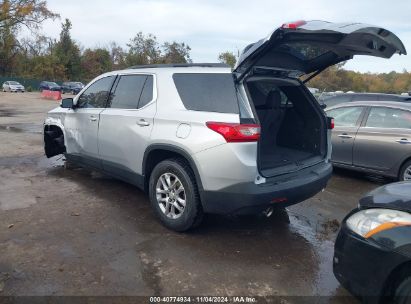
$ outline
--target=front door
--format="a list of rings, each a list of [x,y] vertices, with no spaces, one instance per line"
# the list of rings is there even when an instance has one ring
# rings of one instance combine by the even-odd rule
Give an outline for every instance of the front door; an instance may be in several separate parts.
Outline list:
[[[83,161],[94,167],[100,168],[98,145],[98,133],[100,114],[106,106],[109,94],[114,78],[114,76],[110,76],[99,79],[90,85],[75,101],[75,108],[67,112],[64,123],[66,136],[67,150],[68,155],[74,157],[79,157]]]

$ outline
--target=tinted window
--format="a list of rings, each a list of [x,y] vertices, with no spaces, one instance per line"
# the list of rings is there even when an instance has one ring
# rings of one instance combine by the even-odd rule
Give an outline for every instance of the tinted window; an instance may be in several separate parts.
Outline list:
[[[325,104],[329,107],[335,106],[335,105],[346,102],[350,102],[352,98],[352,96],[351,95],[347,95],[343,94],[345,95],[341,95],[333,97],[328,98],[323,100],[324,104]]]
[[[351,100],[354,101],[377,101],[379,100],[379,96],[377,95],[368,95],[364,94],[366,95],[354,95],[353,99]]]
[[[136,109],[137,109],[140,96],[141,96],[142,92],[147,76],[145,75],[124,75],[126,76],[121,76],[119,80],[114,93],[111,98],[111,108]]]
[[[147,76],[143,90],[140,98],[139,105],[138,107],[141,108],[149,103],[153,98],[153,76],[149,75],[150,76]]]
[[[367,118],[366,127],[391,128],[398,128],[411,129],[411,112],[403,110],[397,109],[388,108],[380,107],[375,107],[371,109],[368,119]]]
[[[326,110],[327,116],[332,117],[334,118],[335,126],[350,127],[356,126],[358,120],[362,112],[363,108],[364,107],[345,107],[341,108],[335,109],[327,111]]]
[[[110,76],[98,80],[89,86],[78,99],[78,107],[83,108],[102,108],[106,107],[109,92],[111,88],[112,83],[114,79],[114,76]]]
[[[234,82],[232,74],[213,74],[209,73],[205,74],[185,73],[173,74],[173,78],[180,97],[186,109],[190,110],[226,113],[239,113],[239,110]]]

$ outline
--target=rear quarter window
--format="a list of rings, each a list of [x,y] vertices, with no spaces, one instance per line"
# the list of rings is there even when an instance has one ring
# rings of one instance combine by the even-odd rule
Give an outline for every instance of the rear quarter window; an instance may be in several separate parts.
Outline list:
[[[239,113],[239,109],[236,90],[232,74],[212,73],[177,73],[172,76],[180,97],[186,109],[190,110],[225,113]]]

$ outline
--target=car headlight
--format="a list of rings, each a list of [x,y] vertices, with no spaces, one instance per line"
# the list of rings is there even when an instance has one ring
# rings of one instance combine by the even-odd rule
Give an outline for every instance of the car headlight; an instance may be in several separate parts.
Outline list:
[[[411,214],[404,212],[395,210],[387,209],[366,209],[358,212],[349,217],[346,222],[349,229],[365,238],[369,238],[379,232],[397,227],[404,226],[411,226]]]

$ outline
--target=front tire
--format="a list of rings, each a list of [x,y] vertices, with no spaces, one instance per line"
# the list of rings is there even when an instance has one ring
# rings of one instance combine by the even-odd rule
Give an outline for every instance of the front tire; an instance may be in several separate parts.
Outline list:
[[[411,277],[407,277],[399,284],[394,293],[393,303],[398,304],[410,304],[411,302]]]
[[[168,228],[175,231],[180,232],[186,231],[199,225],[202,219],[203,213],[196,182],[195,177],[189,165],[183,159],[169,159],[161,162],[155,166],[150,176],[149,185],[149,196],[151,204],[162,224]]]
[[[400,170],[399,177],[398,179],[401,181],[411,181],[411,160],[404,163]]]

